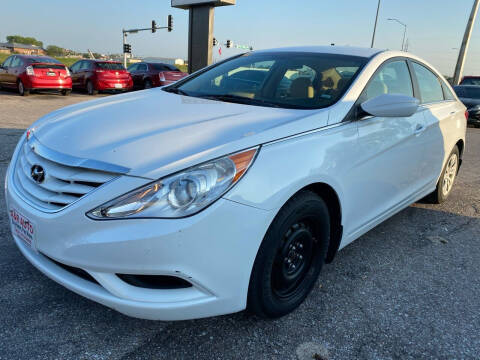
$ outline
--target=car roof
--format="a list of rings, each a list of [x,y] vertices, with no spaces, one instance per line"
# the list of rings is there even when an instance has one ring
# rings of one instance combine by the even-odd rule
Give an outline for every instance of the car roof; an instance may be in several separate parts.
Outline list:
[[[357,56],[362,57],[369,58],[377,54],[386,51],[380,49],[359,47],[347,46],[302,46],[298,47],[290,47],[278,48],[263,50],[258,50],[254,52],[257,53],[280,52],[299,52],[312,53],[333,54],[353,56]]]

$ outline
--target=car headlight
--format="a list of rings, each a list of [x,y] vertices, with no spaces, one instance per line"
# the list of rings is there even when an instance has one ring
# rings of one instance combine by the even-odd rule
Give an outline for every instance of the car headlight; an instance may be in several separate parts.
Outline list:
[[[96,219],[135,218],[179,218],[195,214],[208,206],[218,199],[236,183],[245,173],[255,158],[258,148],[254,148],[210,161],[158,180],[110,201],[87,213],[89,217]]]

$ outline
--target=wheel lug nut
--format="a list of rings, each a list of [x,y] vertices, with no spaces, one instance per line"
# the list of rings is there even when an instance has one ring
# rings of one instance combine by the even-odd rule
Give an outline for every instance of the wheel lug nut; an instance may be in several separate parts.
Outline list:
[[[304,258],[303,257],[302,255],[299,255],[299,258],[300,260]]]

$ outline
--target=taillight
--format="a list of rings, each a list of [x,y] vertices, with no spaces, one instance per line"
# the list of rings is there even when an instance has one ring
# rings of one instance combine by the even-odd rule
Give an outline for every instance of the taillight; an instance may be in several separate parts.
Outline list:
[[[465,117],[468,121],[469,115],[469,114],[468,110],[465,110]]]
[[[162,82],[166,81],[165,77],[163,73],[159,73],[159,80]]]
[[[34,76],[35,75],[34,70],[32,66],[27,66],[26,69],[26,74],[32,76]]]

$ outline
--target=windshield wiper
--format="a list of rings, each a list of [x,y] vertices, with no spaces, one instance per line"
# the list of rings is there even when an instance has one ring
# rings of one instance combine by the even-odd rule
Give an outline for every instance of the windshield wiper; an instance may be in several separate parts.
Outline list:
[[[244,104],[253,105],[258,105],[272,107],[281,107],[278,103],[270,102],[265,100],[249,98],[230,94],[209,94],[205,95],[197,95],[199,97],[212,100],[216,100],[228,102]]]

